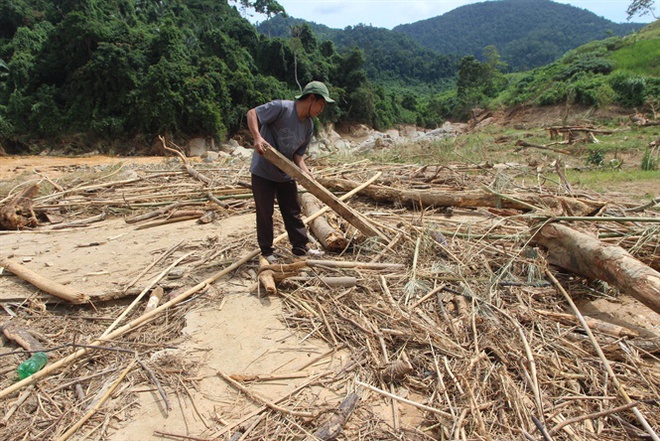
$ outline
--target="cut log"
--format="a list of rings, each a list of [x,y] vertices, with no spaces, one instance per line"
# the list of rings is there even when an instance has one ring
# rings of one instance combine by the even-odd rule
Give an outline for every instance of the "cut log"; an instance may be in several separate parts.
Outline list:
[[[54,281],[47,279],[31,270],[19,263],[14,262],[7,258],[0,258],[0,265],[15,275],[47,293],[68,301],[75,304],[80,304],[89,302],[90,298],[88,295]]]
[[[164,295],[164,289],[160,286],[156,286],[151,293],[146,306],[143,312],[143,314],[151,311],[152,310],[157,308]]]
[[[33,199],[36,195],[39,189],[38,183],[33,183],[26,188],[18,195],[11,200],[0,209],[0,230],[19,230],[28,227],[32,228],[37,226],[38,222],[32,207]]]
[[[529,194],[516,195],[512,197],[504,197],[487,191],[431,191],[403,190],[390,187],[372,185],[360,191],[360,194],[373,199],[378,202],[399,203],[406,206],[419,207],[478,207],[507,208],[530,212],[530,206],[549,209],[556,215],[563,213],[572,213],[569,215],[591,215],[605,206],[604,202],[582,200],[573,198],[554,196],[541,196]],[[348,191],[356,187],[358,183],[342,179],[330,179],[318,178],[319,182],[327,188],[344,191]]]
[[[536,232],[532,239],[533,243],[539,244],[548,250],[547,259],[549,263],[591,279],[601,279],[618,288],[622,292],[635,298],[656,312],[660,314],[660,273],[636,259],[621,247],[603,243],[596,238],[587,234],[579,232],[561,224],[553,223],[544,226]]]
[[[296,165],[275,149],[270,147],[265,149],[264,154],[265,158],[290,176],[296,179],[302,186],[345,219],[367,237],[379,237],[382,239],[387,239],[381,232],[368,222],[365,218],[338,199],[318,182],[305,174]]]
[[[348,241],[344,235],[331,226],[323,216],[320,216],[310,222],[310,228],[315,236],[326,250],[335,251],[342,251],[347,247]],[[321,210],[322,206],[316,197],[309,193],[302,193],[300,199],[304,214],[308,217]]]

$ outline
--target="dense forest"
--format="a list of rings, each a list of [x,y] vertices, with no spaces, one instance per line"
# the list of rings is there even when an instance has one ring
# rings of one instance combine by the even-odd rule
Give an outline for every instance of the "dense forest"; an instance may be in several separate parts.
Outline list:
[[[445,55],[424,47],[402,34],[362,25],[340,30],[323,29],[298,21],[288,26],[283,35],[274,35],[282,8],[275,1],[162,0],[0,0],[0,147],[10,153],[35,153],[45,144],[63,144],[73,152],[96,148],[107,153],[146,153],[159,133],[182,139],[200,136],[222,141],[244,130],[247,109],[275,98],[293,98],[305,83],[313,79],[326,82],[337,102],[323,113],[321,122],[359,122],[381,129],[404,123],[436,128],[445,120],[466,118],[472,107],[506,106],[524,103],[538,105],[572,102],[595,106],[617,103],[630,106],[652,105],[660,94],[656,54],[660,52],[658,26],[651,25],[632,37],[611,37],[577,48],[549,64],[530,71],[510,73],[496,44],[485,45],[478,56]],[[272,14],[268,33],[260,32],[242,16],[236,5]]]

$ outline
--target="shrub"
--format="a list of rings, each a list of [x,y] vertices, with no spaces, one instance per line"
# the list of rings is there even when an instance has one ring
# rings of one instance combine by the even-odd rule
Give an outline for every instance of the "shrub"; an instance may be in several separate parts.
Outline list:
[[[655,148],[648,147],[645,151],[642,159],[640,169],[646,171],[654,171],[657,169],[658,161],[658,153]]]
[[[626,72],[615,72],[610,78],[610,83],[611,87],[616,94],[619,101],[623,104],[631,107],[643,105],[646,93],[647,81],[645,77],[630,74]]]

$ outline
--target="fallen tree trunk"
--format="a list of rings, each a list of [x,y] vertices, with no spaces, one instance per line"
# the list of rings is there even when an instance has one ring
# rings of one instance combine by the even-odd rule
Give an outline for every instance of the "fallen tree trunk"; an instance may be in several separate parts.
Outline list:
[[[75,304],[80,304],[89,302],[90,298],[88,295],[54,281],[47,279],[31,270],[19,263],[14,262],[7,258],[0,258],[0,265],[10,272],[45,292]]]
[[[603,202],[582,200],[557,196],[542,196],[530,194],[515,195],[514,197],[508,197],[485,191],[429,191],[403,190],[390,187],[372,185],[360,191],[360,194],[371,198],[378,202],[399,203],[403,205],[417,207],[484,207],[517,209],[523,211],[530,211],[532,207],[549,209],[556,215],[563,213],[590,215],[601,209],[606,204]],[[356,187],[358,183],[344,179],[318,178],[317,180],[325,187],[343,191],[348,191]]]
[[[357,212],[353,210],[327,190],[322,184],[308,176],[288,159],[274,148],[269,147],[264,149],[264,157],[280,169],[295,179],[306,189],[318,198],[341,216],[348,222],[355,227],[367,237],[379,237],[382,239],[387,239],[384,235]]]
[[[660,314],[660,272],[654,270],[636,259],[621,247],[603,243],[594,237],[577,231],[560,224],[555,223],[545,225],[534,234],[532,242],[547,248],[547,259],[549,263],[570,271],[592,279],[601,279],[618,288],[622,292],[632,296],[656,312]]]
[[[315,236],[320,242],[324,249],[332,251],[342,251],[347,247],[348,241],[345,236],[330,225],[325,218],[321,216],[315,219],[310,222],[310,228]],[[321,205],[316,197],[309,193],[302,193],[300,197],[304,214],[308,217],[322,209]]]

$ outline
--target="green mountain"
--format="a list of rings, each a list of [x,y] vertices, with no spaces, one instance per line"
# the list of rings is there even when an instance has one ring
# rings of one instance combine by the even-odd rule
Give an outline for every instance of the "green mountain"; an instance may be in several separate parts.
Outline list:
[[[643,27],[641,23],[617,24],[584,9],[547,0],[500,0],[467,5],[460,7],[440,16],[409,24],[397,26],[392,31],[406,34],[428,48],[444,54],[454,54],[460,56],[471,55],[483,60],[483,50],[486,46],[493,45],[497,48],[503,62],[507,63],[511,70],[520,71],[548,64],[558,59],[566,52],[590,41],[604,39],[611,36],[623,36]]]

